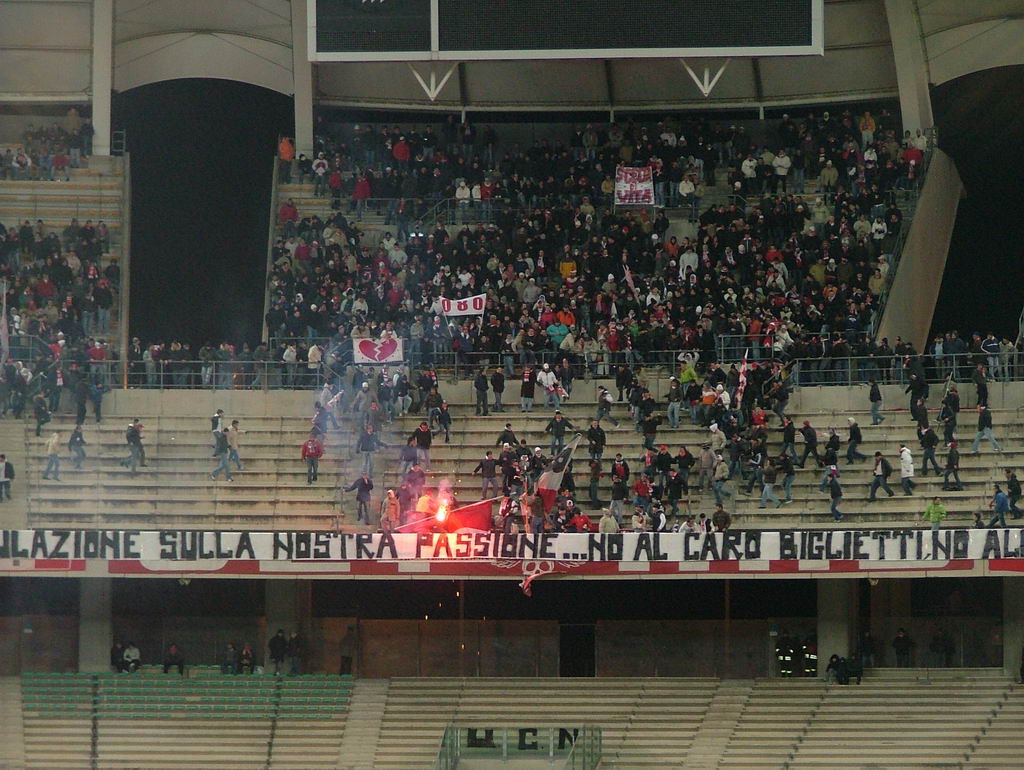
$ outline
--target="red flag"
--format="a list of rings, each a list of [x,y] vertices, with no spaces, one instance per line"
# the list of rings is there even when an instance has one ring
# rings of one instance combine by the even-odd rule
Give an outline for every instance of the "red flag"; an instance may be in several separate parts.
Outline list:
[[[415,511],[409,515],[417,517],[397,530],[422,534],[438,532],[456,532],[464,530],[490,531],[492,527],[492,505],[495,498],[491,498],[448,511],[444,505],[433,507],[433,512]]]
[[[740,369],[738,386],[735,395],[735,407],[737,408],[741,405],[743,395],[747,381],[748,359],[748,350],[745,350]]]
[[[471,530],[490,531],[492,527],[492,505],[495,498],[484,500],[449,511],[442,521],[437,521],[447,532],[456,532],[462,530]]]
[[[528,597],[532,597],[532,581],[539,576],[540,573],[533,573],[522,580],[519,585],[524,595]]]
[[[553,506],[562,482],[566,468],[577,446],[582,439],[582,435],[578,435],[553,458],[548,467],[542,474],[538,480],[536,490],[543,503],[545,513]]]

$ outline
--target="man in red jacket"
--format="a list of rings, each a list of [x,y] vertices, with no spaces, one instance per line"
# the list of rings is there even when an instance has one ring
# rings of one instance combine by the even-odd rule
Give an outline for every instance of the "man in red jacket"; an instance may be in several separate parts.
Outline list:
[[[309,437],[302,446],[302,459],[306,461],[307,467],[307,484],[309,485],[318,480],[318,470],[319,460],[322,456],[324,450],[321,442],[315,433],[311,433]]]
[[[366,202],[371,196],[371,185],[367,174],[362,174],[355,184],[352,198],[356,206],[357,221],[361,221],[366,207]]]
[[[576,514],[569,519],[567,531],[584,532],[588,532],[596,530],[589,517],[580,509],[576,509]]]

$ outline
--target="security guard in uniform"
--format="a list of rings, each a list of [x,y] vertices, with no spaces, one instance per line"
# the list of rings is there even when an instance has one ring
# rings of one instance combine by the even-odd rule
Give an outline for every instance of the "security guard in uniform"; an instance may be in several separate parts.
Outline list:
[[[779,664],[780,675],[783,677],[792,677],[794,672],[794,661],[796,650],[796,644],[794,640],[787,631],[784,631],[778,638],[775,649],[776,656]]]
[[[803,676],[812,678],[817,676],[818,658],[818,652],[816,634],[811,634],[806,637],[802,647],[803,657]]]

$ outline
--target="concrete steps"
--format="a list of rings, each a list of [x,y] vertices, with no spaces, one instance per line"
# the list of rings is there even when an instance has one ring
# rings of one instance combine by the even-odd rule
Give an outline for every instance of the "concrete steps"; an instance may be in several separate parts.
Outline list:
[[[689,749],[685,762],[686,768],[717,768],[722,754],[729,743],[743,711],[751,696],[752,683],[723,681],[716,691],[705,713],[699,729]]]
[[[336,766],[336,757],[350,714],[335,718],[314,720],[278,719],[275,728],[271,758],[268,770],[328,770]]]
[[[382,727],[382,722],[386,708],[390,684],[389,680],[376,680],[362,679],[356,681],[353,691],[351,707],[335,762],[332,766],[341,770],[372,770]]]

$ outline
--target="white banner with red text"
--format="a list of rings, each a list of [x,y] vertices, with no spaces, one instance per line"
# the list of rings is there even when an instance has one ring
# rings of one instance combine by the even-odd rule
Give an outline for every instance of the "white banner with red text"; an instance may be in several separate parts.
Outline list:
[[[615,189],[614,188],[615,205],[654,205],[655,201],[652,168],[648,166],[636,167],[618,166],[616,170]]]
[[[470,297],[454,299],[444,298],[440,300],[442,314],[449,317],[473,315],[481,315],[485,312],[487,294],[479,294]]]

